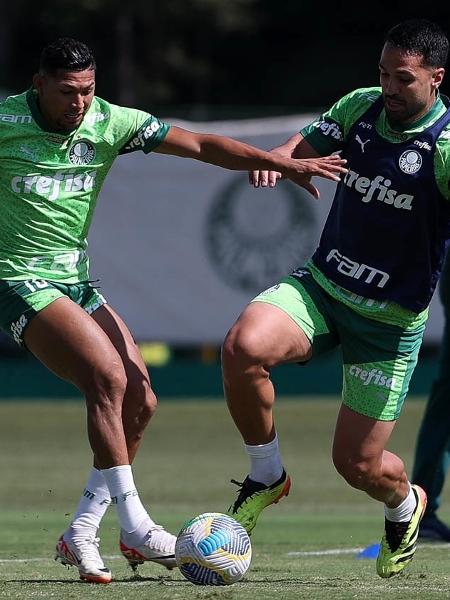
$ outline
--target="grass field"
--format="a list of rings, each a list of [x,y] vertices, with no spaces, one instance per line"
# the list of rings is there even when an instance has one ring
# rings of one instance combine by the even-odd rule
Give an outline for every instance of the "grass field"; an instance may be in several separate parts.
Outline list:
[[[117,522],[112,508],[100,531],[102,552],[113,572],[114,582],[107,586],[88,585],[79,581],[77,570],[68,569],[53,561],[53,550],[57,538],[64,529],[77,502],[90,466],[90,454],[85,434],[85,413],[81,402],[0,403],[1,510],[0,515],[0,598],[17,599],[51,598],[64,599],[196,599],[251,600],[308,598],[329,600],[357,598],[450,598],[449,546],[421,545],[413,562],[403,576],[384,581],[375,574],[375,560],[357,559],[358,549],[380,540],[383,523],[382,506],[351,489],[335,472],[330,459],[332,436],[339,401],[318,398],[311,400],[277,400],[276,418],[284,461],[293,478],[293,488],[288,499],[265,511],[252,537],[253,559],[251,568],[244,581],[225,588],[205,588],[191,585],[177,571],[169,572],[155,565],[142,565],[136,578],[119,555]],[[134,469],[142,499],[155,519],[176,533],[187,518],[206,511],[224,511],[234,497],[235,489],[228,480],[245,476],[248,466],[239,437],[222,402],[163,401],[149,430]],[[413,399],[408,402],[391,441],[391,449],[400,453],[410,470],[414,443],[424,401]],[[450,519],[450,495],[446,489],[443,499],[442,517]]]

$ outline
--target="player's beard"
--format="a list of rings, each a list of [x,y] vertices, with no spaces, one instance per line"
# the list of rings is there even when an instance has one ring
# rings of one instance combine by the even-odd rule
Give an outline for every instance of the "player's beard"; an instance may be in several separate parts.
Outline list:
[[[409,104],[402,100],[395,98],[391,98],[388,96],[384,96],[384,107],[388,122],[392,125],[403,125],[413,123],[427,112],[426,104],[416,102],[414,105]],[[389,107],[389,99],[393,102],[395,108]]]

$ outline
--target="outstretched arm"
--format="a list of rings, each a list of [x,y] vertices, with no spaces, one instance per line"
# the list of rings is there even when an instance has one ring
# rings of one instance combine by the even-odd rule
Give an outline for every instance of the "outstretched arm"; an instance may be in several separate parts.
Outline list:
[[[290,138],[283,144],[272,149],[270,153],[276,153],[288,158],[303,159],[312,158],[316,158],[320,156],[316,151],[303,137],[299,132]],[[249,173],[249,183],[255,187],[274,187],[276,183],[283,175],[280,171],[272,170],[254,170]]]
[[[276,171],[310,191],[314,196],[318,197],[318,191],[309,181],[311,176],[316,175],[337,181],[341,173],[345,172],[345,161],[338,156],[304,159],[296,159],[273,151],[269,153],[249,145],[227,137],[212,134],[194,133],[178,127],[172,126],[164,140],[155,150],[160,153],[195,159],[231,170],[245,170],[249,171],[258,170]]]

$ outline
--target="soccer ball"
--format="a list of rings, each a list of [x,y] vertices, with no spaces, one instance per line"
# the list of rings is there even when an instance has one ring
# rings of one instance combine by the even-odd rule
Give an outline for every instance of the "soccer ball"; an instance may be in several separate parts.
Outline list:
[[[204,513],[193,518],[184,524],[178,536],[175,547],[175,555],[178,567],[183,575],[191,582],[198,585],[230,585],[240,580],[248,570],[251,562],[252,551],[250,539],[245,529],[234,519],[224,514],[218,513]]]

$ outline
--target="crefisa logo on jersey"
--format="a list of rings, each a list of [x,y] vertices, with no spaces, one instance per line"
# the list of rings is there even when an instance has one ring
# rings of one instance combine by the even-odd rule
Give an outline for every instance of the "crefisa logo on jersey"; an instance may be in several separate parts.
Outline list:
[[[86,140],[79,140],[70,147],[68,154],[68,157],[71,163],[75,165],[86,165],[90,164],[94,160],[96,153],[95,149],[93,145],[90,141]]]
[[[402,171],[407,174],[413,174],[417,172],[421,168],[422,164],[422,157],[417,151],[413,150],[407,150],[400,155],[399,162],[399,166]]]

